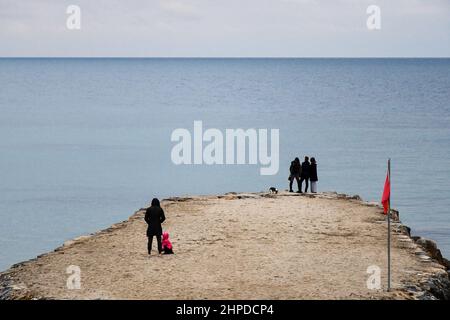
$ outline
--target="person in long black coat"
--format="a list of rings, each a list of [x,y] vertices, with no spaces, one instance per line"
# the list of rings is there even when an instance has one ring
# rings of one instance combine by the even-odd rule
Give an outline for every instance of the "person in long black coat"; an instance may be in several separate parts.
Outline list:
[[[301,176],[300,181],[300,193],[302,193],[302,184],[304,180],[305,182],[305,193],[307,193],[308,189],[309,180],[310,176],[310,168],[309,157],[305,156],[305,160],[302,164]]]
[[[165,215],[163,210],[160,206],[160,202],[156,197],[152,201],[151,206],[146,210],[145,215],[145,220],[148,225],[147,231],[148,243],[148,254],[151,255],[153,237],[156,236],[157,241],[158,245],[158,251],[161,255],[162,251],[162,243],[161,239],[162,233],[162,224],[165,220]]]
[[[317,165],[316,161],[314,157],[311,158],[310,170],[310,174],[311,190],[312,193],[317,193],[317,184],[318,180],[317,169]]]
[[[299,193],[301,191],[300,182],[301,166],[299,158],[295,158],[293,162],[292,160],[290,167],[289,186],[289,192],[293,192],[292,186],[293,188],[293,184],[294,178],[297,182],[298,190]]]

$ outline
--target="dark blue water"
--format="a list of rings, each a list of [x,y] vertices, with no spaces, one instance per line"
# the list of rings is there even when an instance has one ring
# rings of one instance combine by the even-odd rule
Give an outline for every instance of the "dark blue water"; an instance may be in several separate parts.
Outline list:
[[[0,269],[54,248],[67,239],[94,231],[126,218],[152,198],[186,194],[208,194],[232,191],[262,191],[271,186],[286,187],[290,159],[296,156],[314,155],[319,163],[319,191],[331,190],[360,195],[367,200],[379,201],[385,177],[387,158],[392,158],[392,205],[400,210],[402,221],[413,228],[413,232],[436,240],[446,256],[450,253],[450,59],[0,59]],[[171,160],[171,132],[178,127],[192,129],[194,120],[202,120],[205,128],[280,128],[280,172],[274,176],[261,176],[257,165],[196,166],[175,166]]]

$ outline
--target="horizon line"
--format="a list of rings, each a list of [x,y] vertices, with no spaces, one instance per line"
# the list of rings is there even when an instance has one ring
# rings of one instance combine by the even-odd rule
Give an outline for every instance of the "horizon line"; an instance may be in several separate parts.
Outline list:
[[[322,56],[318,57],[308,56],[303,57],[299,56],[0,56],[0,59],[450,59],[450,56],[391,56],[381,57],[374,56],[370,57],[342,56]]]

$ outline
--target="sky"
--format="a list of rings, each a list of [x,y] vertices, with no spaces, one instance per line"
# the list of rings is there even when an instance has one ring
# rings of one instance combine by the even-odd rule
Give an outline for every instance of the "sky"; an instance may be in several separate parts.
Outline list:
[[[0,0],[0,57],[254,57],[450,57],[450,0],[125,0]],[[366,11],[371,4],[380,7],[381,29],[369,30],[366,23],[370,15]],[[69,15],[66,11],[71,4],[80,7],[80,29],[70,30],[66,24]]]

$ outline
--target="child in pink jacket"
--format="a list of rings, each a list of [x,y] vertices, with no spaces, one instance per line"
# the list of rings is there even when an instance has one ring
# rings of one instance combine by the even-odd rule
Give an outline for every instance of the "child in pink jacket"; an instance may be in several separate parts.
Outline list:
[[[166,232],[165,231],[162,235],[162,245],[163,253],[166,254],[173,254],[173,250],[172,245],[169,239],[169,234]]]

